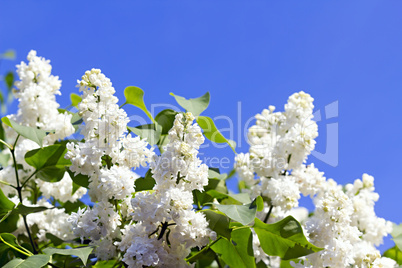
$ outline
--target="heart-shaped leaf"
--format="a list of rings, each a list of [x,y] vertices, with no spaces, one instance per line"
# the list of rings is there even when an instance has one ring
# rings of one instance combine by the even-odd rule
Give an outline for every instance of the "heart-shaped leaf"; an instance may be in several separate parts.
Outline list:
[[[188,100],[183,97],[170,93],[176,100],[178,104],[182,107],[187,111],[192,113],[195,117],[196,116],[200,115],[208,106],[210,101],[210,96],[209,91],[202,96],[197,98],[189,99]]]
[[[235,153],[235,151],[236,144],[233,140],[227,139],[225,138],[216,127],[213,121],[210,117],[203,116],[198,116],[197,120],[198,125],[201,127],[206,138],[213,142],[218,143],[227,143],[231,148]]]
[[[253,227],[260,241],[260,244],[265,253],[271,256],[278,256],[285,260],[301,257],[322,250],[322,248],[317,247],[309,242],[304,235],[302,228],[299,222],[291,216],[289,216],[284,219],[273,224],[267,224],[256,218],[255,223]]]
[[[1,119],[3,123],[14,129],[16,132],[22,136],[35,142],[40,146],[42,147],[43,142],[43,138],[47,135],[47,132],[43,130],[32,127],[23,126],[19,124],[13,120],[8,118],[9,117],[4,117]]]

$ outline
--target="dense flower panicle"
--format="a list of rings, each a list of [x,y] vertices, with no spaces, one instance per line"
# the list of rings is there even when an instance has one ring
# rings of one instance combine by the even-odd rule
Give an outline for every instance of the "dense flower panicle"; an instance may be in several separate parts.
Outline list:
[[[49,60],[36,56],[36,51],[31,50],[28,55],[28,64],[22,62],[17,67],[17,73],[20,79],[14,83],[17,88],[13,93],[19,102],[19,108],[17,113],[8,117],[23,125],[33,127],[38,127],[44,130],[54,132],[45,137],[45,142],[51,144],[58,139],[62,139],[74,133],[74,129],[71,123],[71,119],[72,115],[66,112],[62,113],[58,112],[59,105],[56,100],[55,94],[60,95],[61,82],[57,76],[50,75],[52,67]]]
[[[83,93],[82,100],[78,106],[79,112],[84,122],[80,130],[82,135],[84,136],[85,142],[71,143],[67,144],[68,152],[65,156],[73,162],[70,168],[73,172],[92,176],[99,172],[99,167],[102,166],[102,156],[107,155],[111,157],[112,163],[120,166],[133,167],[145,166],[154,154],[152,149],[147,149],[148,143],[138,137],[132,137],[130,133],[127,135],[127,124],[129,120],[124,110],[119,107],[117,97],[114,96],[115,91],[109,78],[105,77],[99,69],[92,69],[91,71],[87,71],[79,83],[80,89]]]
[[[59,105],[56,100],[55,95],[60,95],[60,90],[61,82],[58,77],[51,74],[51,68],[50,61],[36,55],[36,51],[31,50],[28,55],[28,63],[22,62],[17,67],[17,73],[20,79],[14,83],[17,89],[13,92],[19,103],[17,112],[7,116],[11,119],[24,126],[38,128],[51,132],[43,140],[44,145],[51,145],[56,141],[67,137],[74,133],[74,128],[71,123],[71,119],[72,115],[66,112],[62,113],[58,111]],[[28,226],[37,225],[39,229],[38,238],[41,241],[47,240],[45,234],[50,233],[62,239],[71,239],[73,235],[66,220],[68,216],[63,209],[53,208],[53,206],[44,199],[39,200],[37,205],[31,204],[25,199],[31,196],[31,192],[24,189],[21,194],[26,204],[34,206],[41,205],[52,209],[50,209],[27,216],[27,222]],[[62,202],[70,201],[74,202],[80,198],[86,193],[86,189],[81,187],[72,195],[72,181],[68,173],[66,173],[61,181],[54,183],[45,182],[35,178],[35,182],[43,196],[47,198],[51,197]],[[20,136],[14,150],[16,162],[23,167],[17,170],[20,183],[22,183],[36,170],[31,166],[25,162],[25,154],[29,151],[40,148],[37,144],[32,141]],[[0,172],[0,179],[16,186],[17,181],[10,152],[5,150],[1,154],[10,155],[8,166],[4,167]],[[1,187],[6,196],[14,196],[12,200],[18,204],[17,191],[9,186],[0,184]],[[9,143],[14,143],[17,136],[16,132],[7,126],[4,126]],[[18,228],[15,234],[26,232],[22,217],[21,217],[18,223]]]
[[[87,72],[78,83],[83,94],[81,103],[77,106],[84,123],[79,130],[84,137],[84,142],[68,143],[65,157],[71,160],[70,170],[77,174],[89,175],[89,194],[93,202],[97,202],[93,208],[89,208],[73,213],[69,219],[73,228],[74,234],[80,237],[91,239],[91,245],[96,246],[95,253],[98,259],[105,260],[113,258],[118,253],[115,243],[121,236],[120,228],[123,220],[131,217],[132,209],[128,206],[135,190],[135,181],[139,176],[131,170],[140,166],[146,166],[148,162],[152,160],[154,154],[153,148],[149,149],[146,141],[127,133],[127,124],[129,120],[124,110],[119,107],[118,100],[114,95],[115,91],[110,80],[98,68]],[[117,211],[117,206],[121,206],[121,211]]]
[[[311,195],[315,194],[316,183],[302,176],[302,170],[311,170],[304,165],[307,157],[315,147],[315,139],[318,135],[317,124],[312,120],[313,116],[313,100],[310,95],[303,92],[299,92],[290,96],[284,112],[275,112],[275,107],[271,106],[267,109],[263,110],[261,114],[256,114],[256,124],[249,128],[249,136],[250,148],[249,153],[236,155],[236,160],[235,167],[238,172],[240,177],[244,180],[247,187],[244,191],[249,192],[253,198],[261,194],[271,200],[271,205],[278,206],[283,213],[297,206],[301,189],[303,194],[307,193]],[[309,187],[312,189],[305,189]]]
[[[301,194],[313,198],[316,208],[312,217],[308,218],[303,227],[310,241],[325,250],[311,255],[297,263],[293,263],[293,267],[353,267],[374,267],[383,263],[390,265],[384,267],[395,267],[390,261],[383,258],[375,247],[382,243],[382,239],[392,231],[391,223],[377,217],[374,211],[374,204],[378,199],[378,195],[374,193],[373,178],[367,174],[363,175],[363,180],[356,180],[354,184],[345,185],[346,192],[331,179],[327,180],[322,173],[313,164],[305,165],[306,158],[314,148],[317,135],[317,125],[313,120],[313,99],[303,91],[290,96],[283,112],[274,112],[276,108],[272,106],[256,115],[256,124],[249,129],[250,149],[248,153],[236,155],[235,168],[247,188],[242,190],[249,193],[253,197],[260,195],[266,197],[270,200],[265,209],[256,215],[263,220],[268,212],[267,207],[273,205],[268,223],[273,223],[283,218],[296,208]],[[253,235],[253,246],[257,259],[272,267],[280,267],[273,264],[273,258],[266,255],[259,246],[258,235]]]
[[[185,114],[177,114],[172,128],[169,132],[169,141],[162,155],[154,158],[154,162],[149,163],[156,183],[152,192],[138,192],[131,201],[133,211],[132,216],[135,223],[126,227],[122,239],[118,244],[121,251],[125,252],[123,260],[130,267],[152,266],[157,267],[187,267],[188,265],[184,259],[190,252],[191,248],[205,246],[212,239],[216,239],[216,234],[208,228],[208,223],[202,213],[196,213],[192,208],[193,200],[192,190],[197,189],[203,192],[203,186],[208,185],[208,169],[206,165],[201,163],[197,156],[199,147],[204,141],[201,130],[197,124],[193,124],[194,118],[190,112]]]

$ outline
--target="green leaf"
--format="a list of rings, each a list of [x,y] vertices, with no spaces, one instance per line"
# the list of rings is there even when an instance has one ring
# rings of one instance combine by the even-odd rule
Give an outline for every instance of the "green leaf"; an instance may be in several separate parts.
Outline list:
[[[212,197],[217,199],[219,200],[227,198],[235,201],[235,203],[237,202],[242,204],[246,204],[251,203],[251,198],[250,200],[249,194],[245,193],[234,194],[230,194],[222,193],[216,190],[208,190],[206,193]]]
[[[159,140],[161,135],[162,129],[163,128],[159,125],[151,124],[145,124],[147,125],[143,125],[135,127],[127,127],[129,131],[130,131],[139,136],[143,139],[146,139],[148,143],[152,146],[158,143]]]
[[[211,249],[217,253],[218,254],[220,254],[220,257],[229,267],[234,268],[248,268],[248,267],[238,253],[234,245],[226,238],[222,237],[221,239],[211,246]],[[254,266],[249,266],[252,267],[256,267]]]
[[[18,244],[17,239],[15,236],[9,233],[1,233],[0,236],[0,243],[2,243],[4,244],[15,251],[23,254],[27,256],[33,255],[32,253],[20,245]]]
[[[169,109],[165,109],[156,115],[155,120],[162,128],[162,130],[161,134],[163,135],[167,135],[169,130],[172,128],[174,123],[175,117],[177,114],[177,112],[173,110]]]
[[[49,208],[42,206],[32,207],[34,206],[26,206],[20,203],[12,210],[12,215],[21,215],[25,216],[30,214],[40,212],[49,209]]]
[[[306,237],[304,236],[303,231],[299,222],[291,216],[289,216],[284,219],[274,224],[267,224],[256,218],[255,223],[253,227],[260,241],[261,246],[265,253],[271,256],[278,256],[285,260],[301,257],[322,250],[322,248],[319,248],[307,241]]]
[[[85,188],[88,188],[89,182],[89,176],[81,174],[78,174],[74,175],[74,171],[73,173],[69,168],[66,168],[67,172],[69,173],[70,177],[74,183]]]
[[[398,247],[395,246],[395,247],[389,249],[384,252],[383,255],[385,257],[390,258],[394,260],[400,265],[402,265],[402,251],[399,250]]]
[[[208,245],[204,247],[201,250],[197,251],[193,248],[191,254],[186,260],[187,262],[192,263],[196,262],[195,267],[210,267],[209,264],[213,262],[215,258],[216,254],[212,251]]]
[[[219,169],[216,170],[216,169],[209,167],[208,172],[208,178],[215,178],[221,180],[225,180],[227,178],[227,174],[225,173],[221,174],[219,173]]]
[[[53,244],[54,246],[58,246],[64,243],[64,241],[58,237],[50,233],[46,233],[46,238],[50,240]]]
[[[156,183],[152,176],[151,170],[150,169],[146,172],[145,177],[141,177],[135,180],[135,188],[136,192],[148,190],[152,190],[154,186]]]
[[[256,267],[255,262],[253,247],[253,236],[250,228],[240,228],[232,231],[232,236],[231,238],[233,246],[234,244],[235,249],[242,260],[242,261],[247,268],[250,267]]]
[[[8,154],[0,154],[0,166],[4,168],[4,167],[8,166],[8,162],[10,158],[10,155]]]
[[[115,266],[113,265],[117,262],[115,260],[111,260],[103,261],[98,260],[92,267],[99,268],[111,268]]]
[[[36,128],[23,126],[12,120],[7,117],[4,117],[1,119],[3,123],[14,129],[16,132],[22,136],[35,142],[40,146],[42,147],[43,139],[47,134],[48,133],[43,130],[39,129]]]
[[[133,86],[130,86],[125,88],[124,93],[126,100],[126,102],[122,105],[126,104],[130,104],[139,108],[144,111],[149,118],[154,122],[154,120],[152,116],[146,107],[144,101],[143,96],[144,98],[144,92],[141,88]]]
[[[79,257],[82,261],[84,265],[86,265],[88,258],[89,254],[92,252],[93,248],[91,247],[83,247],[81,248],[67,249],[51,248],[47,248],[43,250],[44,253],[48,255],[58,254],[63,255],[74,255]]]
[[[59,181],[63,178],[66,166],[70,166],[71,164],[70,160],[63,158],[67,150],[64,144],[55,144],[46,147],[29,151],[25,155],[25,161],[30,165],[36,168],[36,176],[45,181],[50,182],[54,182]]]
[[[229,239],[230,239],[231,235],[231,230],[229,227],[230,220],[229,219],[225,214],[219,211],[215,211],[208,209],[200,211],[205,215],[207,220],[209,223],[209,228],[217,233],[217,235],[220,235]]]
[[[77,212],[79,208],[85,207],[86,205],[82,202],[78,200],[77,201],[73,203],[69,201],[65,202],[62,206],[65,210],[66,213],[71,214],[71,212]]]
[[[15,60],[16,56],[15,50],[10,49],[5,52],[1,54],[0,55],[0,59]]]
[[[30,256],[26,259],[25,260],[19,259],[14,259],[6,264],[3,268],[33,268],[33,267],[37,268],[45,266],[50,261],[50,257],[51,256],[42,254],[40,255],[36,255]]]
[[[19,217],[18,215],[13,215],[12,212],[15,206],[14,202],[10,201],[4,194],[0,188],[0,228],[1,232],[12,232],[16,230],[17,228],[17,224]]]
[[[14,202],[10,201],[4,194],[0,187],[0,219],[4,217],[9,211],[13,210],[13,209],[15,206]]]
[[[170,93],[170,95],[174,97],[179,105],[185,109],[187,111],[192,113],[195,117],[199,115],[208,107],[210,100],[210,96],[209,91],[202,96],[197,98],[189,99],[188,100],[183,97]]]
[[[256,206],[257,207],[257,211],[262,211],[264,207],[264,202],[262,197],[260,196],[256,196],[258,197],[254,199],[252,204]]]
[[[4,79],[7,86],[8,92],[11,92],[14,82],[14,73],[12,72],[8,72],[5,77]]]
[[[224,213],[230,218],[241,223],[241,224],[246,225],[253,221],[255,217],[257,209],[257,207],[252,205],[253,204],[239,205],[228,205],[214,204],[218,210]]]
[[[206,138],[213,142],[218,143],[227,143],[236,154],[235,149],[236,145],[235,141],[228,139],[225,138],[216,127],[213,121],[210,117],[200,116],[196,119],[198,124],[203,130],[203,134],[204,134]]]
[[[71,105],[74,107],[78,107],[78,104],[82,101],[82,97],[74,93],[71,93],[70,95]]]
[[[391,234],[396,245],[399,249],[402,249],[402,224],[396,225],[395,223],[393,226],[393,232],[392,230]]]

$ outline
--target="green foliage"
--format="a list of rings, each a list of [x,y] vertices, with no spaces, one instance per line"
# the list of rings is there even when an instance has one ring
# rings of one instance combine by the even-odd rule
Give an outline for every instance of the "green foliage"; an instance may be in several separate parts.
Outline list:
[[[198,125],[202,128],[204,136],[211,141],[217,143],[227,143],[235,153],[236,153],[235,149],[236,145],[235,141],[228,139],[226,139],[216,127],[215,124],[211,118],[203,116],[198,116],[197,121]]]
[[[200,115],[204,110],[206,110],[209,104],[210,100],[210,96],[209,91],[202,96],[197,98],[189,99],[188,100],[183,97],[170,93],[170,95],[174,97],[179,105],[185,109],[186,111],[190,112],[196,117]]]
[[[202,213],[204,213],[208,222],[209,222],[209,228],[214,231],[219,235],[227,238],[230,239],[231,235],[231,231],[232,231],[229,226],[230,222],[230,219],[223,213],[219,211],[209,210],[211,209],[205,209],[207,210],[202,210]]]
[[[249,203],[251,204],[241,205],[228,205],[214,204],[214,205],[217,209],[225,214],[230,218],[244,225],[246,225],[250,223],[254,220],[257,210],[257,206],[253,203]]]
[[[25,216],[30,214],[40,212],[49,209],[49,208],[41,206],[27,206],[20,203],[12,210],[11,215],[21,215]]]
[[[402,251],[396,246],[393,247],[387,250],[383,253],[383,256],[394,260],[400,265],[402,265]]]
[[[6,197],[0,187],[0,219],[1,219],[11,211],[14,209],[15,205],[15,204]]]
[[[14,82],[14,73],[12,72],[8,72],[5,77],[4,79],[7,87],[8,92],[10,93],[12,89]]]
[[[151,170],[149,169],[146,173],[144,177],[142,177],[138,178],[135,182],[135,186],[136,192],[147,190],[152,190],[156,182],[155,181],[152,176]]]
[[[265,253],[272,256],[278,256],[285,260],[301,257],[322,250],[322,248],[319,248],[308,242],[303,233],[303,231],[299,222],[291,216],[289,216],[284,219],[274,224],[267,224],[256,218],[253,227],[260,241],[261,246]]]
[[[89,182],[89,177],[86,175],[81,174],[77,174],[75,175],[70,169],[66,168],[66,170],[69,174],[74,183],[85,188],[88,188]],[[71,163],[70,164],[71,166]]]
[[[36,267],[34,268],[44,267],[50,260],[51,256],[42,254],[40,255],[34,255],[30,256],[26,259],[25,260],[17,258],[12,260],[6,264],[3,268],[31,268]]]
[[[0,54],[0,59],[15,60],[16,56],[16,54],[15,50],[10,49],[4,52],[5,53]]]
[[[219,255],[221,260],[230,267],[235,268],[249,268],[256,267],[253,249],[252,244],[252,234],[250,228],[241,228],[237,229],[232,232],[232,237],[230,240],[224,237],[222,237],[215,243],[210,248]]]
[[[78,95],[74,93],[72,93],[70,94],[71,106],[76,107],[78,107],[78,105],[82,100],[81,96]]]
[[[46,238],[50,240],[54,246],[58,246],[64,243],[64,241],[56,236],[50,233],[46,233]]]
[[[143,96],[144,98],[144,92],[141,88],[133,86],[130,86],[125,88],[124,93],[126,100],[124,104],[122,105],[129,104],[130,104],[141,109],[143,111],[144,111],[147,116],[154,122],[154,120],[152,116],[146,107],[144,101]]]
[[[147,125],[143,125],[135,127],[128,127],[128,130],[139,136],[143,139],[146,139],[147,141],[151,146],[157,144],[160,138],[162,131],[162,127],[158,124],[145,124]]]
[[[30,256],[33,255],[30,251],[23,247],[18,243],[17,238],[13,235],[9,233],[1,233],[0,236],[0,243],[3,244],[8,247],[12,250],[26,256]]]
[[[67,150],[64,144],[55,144],[49,146],[38,149],[32,150],[26,153],[25,157],[25,161],[36,169],[36,176],[41,179],[48,182],[55,182],[60,180],[63,178],[66,166],[70,166],[71,164],[70,160],[65,159],[64,156]]]
[[[162,135],[167,135],[169,130],[173,127],[173,122],[174,124],[175,117],[177,114],[177,112],[173,110],[169,109],[165,109],[156,115],[155,120],[162,128],[161,136]]]
[[[88,258],[89,254],[93,251],[93,248],[91,247],[84,247],[78,248],[68,249],[50,248],[51,247],[44,249],[43,252],[48,255],[58,254],[63,255],[74,255],[80,258],[84,265],[86,265]]]
[[[393,230],[391,234],[395,243],[396,246],[400,249],[402,249],[402,224],[396,225],[395,223],[393,226]]]
[[[36,128],[23,126],[19,124],[13,120],[8,118],[9,117],[4,117],[1,119],[3,123],[14,129],[17,133],[24,137],[33,141],[42,147],[43,139],[47,134],[48,133],[43,130],[39,129]]]

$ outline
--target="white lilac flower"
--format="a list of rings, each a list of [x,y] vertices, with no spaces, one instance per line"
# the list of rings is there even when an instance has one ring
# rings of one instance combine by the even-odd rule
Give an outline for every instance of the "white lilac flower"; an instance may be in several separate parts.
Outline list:
[[[65,240],[69,240],[74,238],[74,235],[67,220],[69,217],[64,208],[56,208],[51,205],[46,199],[40,199],[37,204],[33,204],[25,198],[23,201],[24,205],[36,207],[39,206],[50,208],[49,209],[31,214],[27,215],[27,223],[29,227],[33,226],[34,224],[37,225],[39,231],[37,235],[39,241],[48,241],[48,238],[46,237],[46,233],[50,233],[59,238]],[[17,230],[12,233],[16,234],[14,235],[23,234],[27,235],[25,225],[21,216],[17,223]],[[19,200],[16,196],[10,199],[16,204],[20,203]]]
[[[67,143],[67,149],[66,158],[71,160],[70,170],[77,174],[89,175],[89,193],[92,202],[96,202],[93,208],[82,210],[72,214],[69,220],[75,234],[83,239],[87,238],[91,240],[90,244],[98,248],[93,252],[101,260],[110,259],[117,255],[116,239],[121,237],[122,220],[129,220],[133,211],[129,204],[135,189],[135,181],[139,176],[131,169],[146,165],[154,156],[153,148],[149,149],[146,141],[127,133],[127,124],[129,120],[124,110],[119,107],[118,100],[114,95],[115,91],[110,80],[98,68],[86,72],[79,83],[80,89],[83,93],[81,102],[78,107],[84,123],[81,127],[80,132],[84,137],[84,141],[76,143]]]
[[[172,128],[169,132],[169,141],[162,155],[154,158],[154,162],[149,163],[156,183],[152,191],[137,192],[131,202],[133,210],[132,216],[135,224],[126,226],[121,242],[117,242],[120,250],[124,252],[123,261],[130,267],[152,266],[157,267],[187,267],[188,265],[184,259],[190,252],[191,248],[204,246],[212,239],[216,239],[216,233],[209,229],[205,216],[201,213],[196,213],[192,208],[193,200],[192,191],[196,189],[203,191],[203,187],[208,184],[208,168],[197,157],[199,147],[205,141],[198,124],[193,124],[194,118],[191,113],[177,114]]]
[[[75,130],[71,123],[71,114],[58,112],[59,105],[56,100],[56,95],[60,95],[61,82],[58,77],[51,74],[52,67],[50,61],[36,55],[36,51],[33,50],[28,53],[28,63],[22,62],[17,67],[17,73],[20,79],[15,82],[16,89],[13,93],[19,102],[17,113],[8,115],[9,118],[14,120],[21,125],[37,128],[51,132],[43,140],[44,145],[50,145],[59,139],[63,139],[73,134]],[[41,181],[37,178],[35,183],[39,184],[44,196],[48,197],[52,196],[60,201],[65,200],[75,201],[87,192],[85,188],[79,188],[74,196],[68,197],[66,196],[71,193],[72,182],[67,173],[66,173],[63,181],[55,184]],[[36,143],[20,136],[15,150],[16,162],[24,167],[19,170],[19,177],[22,183],[35,170],[25,162],[24,156],[28,151],[39,148]],[[10,157],[9,166],[0,171],[0,177],[2,177],[8,182],[15,185],[16,181],[15,175],[12,175],[14,169]],[[7,126],[5,126],[9,142],[13,143],[17,136],[16,132]],[[7,195],[12,195],[17,193],[10,187],[2,187],[5,191]],[[23,197],[30,193],[24,191]],[[8,150],[3,152],[3,154],[9,154]],[[54,191],[60,186],[60,191]]]

